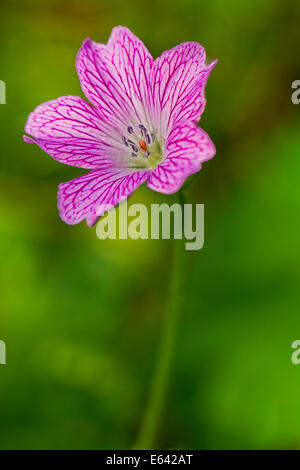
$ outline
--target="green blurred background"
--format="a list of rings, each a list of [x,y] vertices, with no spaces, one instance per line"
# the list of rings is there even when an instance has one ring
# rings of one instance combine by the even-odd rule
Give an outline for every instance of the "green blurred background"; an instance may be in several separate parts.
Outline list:
[[[7,344],[7,365],[0,365],[0,449],[63,449],[130,448],[138,433],[148,397],[162,331],[172,254],[172,241],[100,241],[84,223],[71,228],[60,221],[56,207],[57,185],[85,172],[59,164],[37,147],[23,143],[22,134],[27,115],[40,103],[68,94],[82,95],[74,64],[76,54],[85,36],[106,43],[113,26],[125,24],[141,38],[155,57],[182,41],[195,40],[204,45],[209,59],[220,59],[207,85],[207,108],[200,123],[216,143],[217,155],[194,179],[188,191],[188,202],[205,203],[205,247],[200,252],[186,252],[186,279],[184,302],[167,399],[161,419],[157,444],[160,448],[237,449],[300,448],[300,367],[291,363],[291,342],[300,338],[299,176],[300,170],[299,107],[291,103],[291,82],[300,78],[300,5],[298,1],[220,0],[153,0],[149,2],[113,0],[1,1],[0,12],[0,77],[7,85],[7,105],[0,105],[1,162],[0,183],[0,338]],[[146,188],[141,188],[132,196],[131,202],[171,201],[167,196],[157,196]]]

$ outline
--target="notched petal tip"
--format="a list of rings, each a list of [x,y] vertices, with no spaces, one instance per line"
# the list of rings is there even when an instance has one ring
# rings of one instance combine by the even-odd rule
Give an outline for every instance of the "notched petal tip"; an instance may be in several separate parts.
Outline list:
[[[125,26],[119,25],[112,29],[111,33],[107,42],[107,46],[110,48],[114,46],[115,42],[120,38],[120,36],[122,33],[127,35],[134,36],[135,36],[130,29]]]
[[[82,57],[86,55],[88,50],[93,48],[94,41],[90,38],[88,37],[84,39],[77,53],[75,63],[75,67],[77,71],[78,69],[79,64],[80,66],[80,62],[82,59]]]
[[[93,41],[92,42],[91,38],[88,37],[84,39],[81,45],[79,51],[82,47],[90,45]]]
[[[87,226],[91,228],[97,223],[101,216],[91,216],[86,218],[86,222]]]
[[[78,51],[76,56],[75,65],[76,69],[78,68],[79,62],[81,59],[83,53],[85,53],[86,48],[90,47],[92,40],[88,37],[84,39]]]
[[[23,138],[24,142],[29,143],[35,143],[35,140],[27,136],[28,135],[23,135]]]
[[[218,59],[214,59],[214,60],[205,64],[205,67],[209,68],[211,70],[215,67],[218,62]]]

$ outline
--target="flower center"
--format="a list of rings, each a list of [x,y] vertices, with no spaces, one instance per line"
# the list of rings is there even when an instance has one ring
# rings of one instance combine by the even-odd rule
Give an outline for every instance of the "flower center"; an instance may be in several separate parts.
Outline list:
[[[135,130],[132,126],[128,126],[126,135],[122,135],[122,141],[129,151],[130,157],[128,160],[129,166],[136,168],[153,169],[163,160],[161,145],[154,131],[149,132],[147,128],[140,123]]]

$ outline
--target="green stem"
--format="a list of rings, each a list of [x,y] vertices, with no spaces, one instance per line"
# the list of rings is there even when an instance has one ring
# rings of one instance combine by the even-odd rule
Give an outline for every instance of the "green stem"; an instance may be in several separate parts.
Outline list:
[[[170,283],[168,302],[165,314],[161,345],[156,369],[153,380],[149,402],[138,438],[133,448],[136,449],[153,449],[156,444],[156,439],[163,409],[166,397],[171,368],[172,361],[174,353],[177,323],[182,303],[184,264],[184,248],[183,239],[174,240],[174,257]],[[182,209],[182,219],[184,212],[184,196],[182,192],[177,193],[178,201],[181,205]]]

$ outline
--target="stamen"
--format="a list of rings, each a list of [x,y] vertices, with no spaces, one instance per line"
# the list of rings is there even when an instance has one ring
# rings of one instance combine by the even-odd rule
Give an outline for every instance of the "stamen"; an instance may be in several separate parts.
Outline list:
[[[143,124],[138,124],[138,127],[129,125],[126,129],[127,129],[127,133],[132,135],[131,139],[125,135],[122,136],[122,140],[123,144],[129,147],[130,152],[129,153],[131,157],[138,159],[141,165],[141,158],[149,159],[147,163],[145,161],[144,165],[152,167],[155,167],[157,163],[160,159],[160,155],[156,155],[157,151],[153,144],[156,140],[155,132],[151,132],[151,128],[149,133],[147,129]],[[140,137],[137,135],[140,134]]]
[[[138,152],[138,148],[135,144],[135,143],[130,140],[128,140],[128,142],[133,151],[137,153]]]

